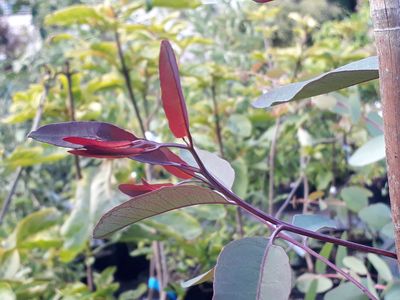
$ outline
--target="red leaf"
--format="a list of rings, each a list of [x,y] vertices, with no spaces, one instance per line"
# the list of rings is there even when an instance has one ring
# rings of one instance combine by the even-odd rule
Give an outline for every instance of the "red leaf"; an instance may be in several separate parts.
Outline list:
[[[124,141],[125,140],[117,141],[111,141],[99,140],[87,138],[78,137],[74,137],[70,136],[72,137],[66,137],[62,139],[70,143],[81,145],[85,147],[87,146],[91,146],[105,148],[126,147],[132,144],[132,140],[128,140]]]
[[[190,135],[189,130],[189,120],[184,97],[182,92],[177,62],[172,48],[170,44],[167,40],[163,40],[161,44],[159,62],[159,71],[161,90],[162,95],[161,96],[165,113],[168,120],[170,129],[176,138],[188,137]]]
[[[170,187],[174,185],[170,183],[158,184],[150,184],[144,181],[143,185],[127,184],[123,184],[119,185],[119,187],[120,191],[128,195],[133,197],[153,191],[157,190],[163,187]]]

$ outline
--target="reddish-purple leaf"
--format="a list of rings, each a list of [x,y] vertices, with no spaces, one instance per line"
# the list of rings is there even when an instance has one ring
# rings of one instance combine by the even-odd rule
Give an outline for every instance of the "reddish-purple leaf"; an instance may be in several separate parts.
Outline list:
[[[137,196],[130,200],[113,208],[102,216],[100,220],[97,224],[94,230],[94,238],[101,238],[106,236],[129,225],[144,219],[179,208],[201,204],[235,204],[227,200],[220,194],[210,189],[193,185],[179,185],[181,186],[164,187],[148,193]]]
[[[157,190],[163,187],[170,187],[174,185],[170,183],[156,184],[150,184],[143,180],[143,184],[142,185],[130,184],[123,184],[119,185],[119,187],[120,191],[128,195],[133,197],[153,191]]]
[[[168,120],[170,129],[176,138],[189,137],[189,123],[187,110],[181,86],[178,67],[173,50],[170,44],[167,40],[163,40],[161,44],[159,60],[159,71],[161,90],[162,95],[161,96],[165,113]]]
[[[87,146],[91,146],[105,148],[128,147],[126,146],[128,146],[132,144],[132,140],[128,140],[124,141],[125,140],[117,141],[108,141],[92,139],[79,137],[67,137],[63,139],[63,140],[68,142],[74,144],[80,145],[85,147]]]
[[[126,141],[130,140],[132,141],[137,140],[137,137],[131,133],[111,124],[102,122],[96,122],[68,122],[51,124],[40,127],[39,129],[30,133],[29,137],[41,142],[43,142],[61,147],[70,148],[80,148],[82,146],[65,141],[64,138],[69,137],[78,137],[87,138],[95,140],[116,141]]]

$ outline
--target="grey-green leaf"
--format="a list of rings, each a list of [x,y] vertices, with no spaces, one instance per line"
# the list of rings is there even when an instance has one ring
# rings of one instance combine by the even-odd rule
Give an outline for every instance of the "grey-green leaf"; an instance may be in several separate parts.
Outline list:
[[[252,104],[257,108],[266,108],[280,103],[307,98],[327,93],[375,79],[379,78],[378,69],[378,60],[376,56],[375,56],[353,62],[331,71],[320,75],[314,78],[301,82],[294,83],[286,85],[270,91],[264,94]]]
[[[350,158],[348,163],[352,166],[357,167],[361,167],[378,161],[385,158],[385,143],[383,134],[375,137],[356,150]]]
[[[359,290],[356,286],[349,282],[346,282],[341,284],[337,287],[325,294],[324,300],[338,300],[336,299],[345,300],[366,300],[369,298],[363,294],[361,290]]]
[[[214,299],[221,300],[229,299],[230,300],[253,299],[265,300],[269,299],[284,300],[288,299],[291,289],[291,271],[288,258],[285,252],[281,247],[273,246],[269,249],[266,259],[263,260],[269,240],[261,237],[253,237],[234,241],[225,246],[218,258],[215,271],[214,284]]]
[[[293,217],[293,222],[292,220],[293,225],[304,228],[309,230],[316,231],[323,228],[336,228],[337,226],[335,221],[325,216],[321,215],[316,215],[298,214]]]

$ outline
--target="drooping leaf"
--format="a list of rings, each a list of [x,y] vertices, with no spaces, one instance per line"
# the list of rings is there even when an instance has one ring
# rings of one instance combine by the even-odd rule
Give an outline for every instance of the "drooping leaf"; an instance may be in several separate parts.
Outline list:
[[[56,123],[43,126],[29,134],[29,137],[38,141],[62,147],[76,149],[81,148],[81,145],[71,143],[64,140],[67,137],[79,137],[110,142],[125,141],[132,141],[137,140],[137,137],[131,133],[124,130],[112,124],[101,122],[89,121],[91,122],[70,122]]]
[[[189,280],[182,282],[181,285],[184,288],[188,288],[192,286],[200,284],[205,282],[212,281],[213,281],[214,276],[214,272],[215,268],[212,268],[212,269]]]
[[[181,86],[178,67],[174,53],[170,43],[165,39],[161,44],[159,62],[159,71],[161,90],[161,96],[164,109],[169,125],[171,131],[176,138],[189,137],[189,123],[187,110]]]
[[[266,108],[280,103],[307,98],[334,91],[367,81],[379,78],[378,69],[378,60],[376,56],[366,58],[346,65],[308,80],[291,84],[277,88],[262,95],[257,101],[253,103],[253,106],[257,108]]]
[[[380,135],[375,137],[362,146],[353,153],[349,160],[349,165],[356,167],[361,167],[381,160],[386,157],[385,150],[385,146],[384,135]]]
[[[335,221],[326,216],[320,215],[316,215],[298,214],[293,217],[293,219],[292,224],[299,227],[314,231],[317,231],[323,228],[336,228],[337,226]]]
[[[384,280],[387,282],[391,282],[393,278],[392,272],[391,271],[389,267],[385,261],[377,255],[372,253],[368,253],[367,257],[370,262],[377,271],[379,276]]]
[[[367,296],[363,294],[363,292],[350,282],[346,282],[341,284],[337,287],[326,293],[324,300],[338,300],[336,299],[345,300],[367,300],[368,298]]]
[[[93,234],[95,238],[100,238],[110,234],[129,225],[149,217],[157,215],[165,212],[184,207],[200,204],[231,204],[223,196],[209,189],[191,185],[180,185],[182,186],[166,187],[138,196],[115,207],[103,215],[95,228]]]
[[[223,248],[218,258],[214,276],[214,299],[224,300],[249,299],[267,300],[268,299],[288,299],[291,289],[291,271],[288,258],[284,250],[278,246],[273,246],[269,249],[267,257],[263,260],[269,240],[261,237],[253,237],[239,240],[230,243]]]
[[[381,203],[377,203],[366,207],[361,210],[358,214],[361,219],[373,229],[375,230],[379,230],[383,228],[387,223],[391,222],[391,215],[390,208],[385,204]]]
[[[368,198],[372,196],[372,192],[362,187],[354,186],[350,186],[343,189],[342,190],[340,194],[342,199],[345,201],[347,207],[352,211],[357,213],[362,209],[367,206],[368,206]]]

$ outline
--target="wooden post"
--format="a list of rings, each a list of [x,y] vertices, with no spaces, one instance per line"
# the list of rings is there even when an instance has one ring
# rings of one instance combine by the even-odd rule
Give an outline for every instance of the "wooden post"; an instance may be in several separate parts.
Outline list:
[[[387,169],[391,206],[392,217],[394,226],[396,247],[396,251],[398,255],[398,261],[400,265],[400,0],[370,0],[371,12],[373,20],[376,46],[379,59],[380,91],[382,101],[386,150]]]

